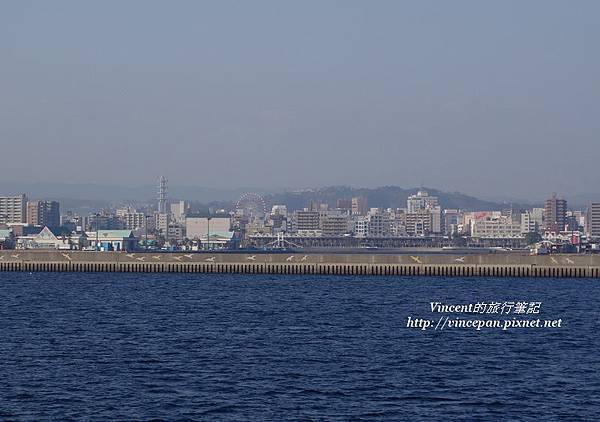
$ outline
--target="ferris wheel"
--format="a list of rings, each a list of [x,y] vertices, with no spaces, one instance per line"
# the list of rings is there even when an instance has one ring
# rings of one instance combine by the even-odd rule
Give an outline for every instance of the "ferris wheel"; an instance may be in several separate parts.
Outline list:
[[[242,195],[238,200],[236,204],[235,209],[236,215],[247,217],[261,217],[265,216],[267,212],[266,207],[266,203],[263,197],[256,193],[250,192]]]

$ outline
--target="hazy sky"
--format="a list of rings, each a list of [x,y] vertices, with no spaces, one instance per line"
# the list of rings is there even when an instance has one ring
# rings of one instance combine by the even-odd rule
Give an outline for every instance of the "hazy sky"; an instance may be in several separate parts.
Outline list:
[[[302,187],[347,184],[358,186],[397,185],[408,187],[423,185],[475,194],[545,197],[549,192],[600,192],[600,1],[396,1],[281,1],[50,1],[0,0],[0,180],[152,184],[160,173],[168,176],[172,184],[212,186]]]

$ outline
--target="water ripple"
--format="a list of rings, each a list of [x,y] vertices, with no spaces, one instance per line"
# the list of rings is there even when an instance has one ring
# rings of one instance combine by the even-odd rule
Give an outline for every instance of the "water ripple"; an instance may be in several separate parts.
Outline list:
[[[600,359],[596,299],[600,292],[597,280],[575,279],[432,279],[420,278],[150,274],[38,274],[0,273],[0,357],[0,420],[164,420],[183,421],[218,420],[491,420],[600,420]],[[563,318],[564,328],[557,330],[528,330],[505,332],[446,331],[442,332],[410,330],[405,327],[407,316],[428,317],[429,301],[456,303],[509,300],[543,301],[541,318]]]

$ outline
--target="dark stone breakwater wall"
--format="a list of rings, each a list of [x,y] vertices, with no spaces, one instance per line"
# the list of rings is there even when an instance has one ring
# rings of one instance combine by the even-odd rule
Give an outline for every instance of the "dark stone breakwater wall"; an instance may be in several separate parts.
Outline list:
[[[272,253],[164,253],[122,252],[5,250],[0,252],[0,271],[55,272],[148,272],[290,274],[383,275],[414,276],[462,276],[529,277],[589,277],[600,278],[600,255],[567,255],[535,256],[519,253],[469,254],[464,256],[453,254],[378,254]]]

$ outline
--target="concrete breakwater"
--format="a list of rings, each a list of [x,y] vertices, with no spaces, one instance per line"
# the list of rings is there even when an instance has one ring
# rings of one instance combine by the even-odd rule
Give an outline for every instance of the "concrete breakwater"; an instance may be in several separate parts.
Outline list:
[[[145,272],[297,274],[378,275],[419,276],[484,276],[507,277],[589,277],[600,278],[600,255],[558,255],[536,256],[514,253],[456,255],[452,254],[403,254],[283,253],[182,253],[62,251],[5,250],[0,252],[0,271],[55,272]]]

